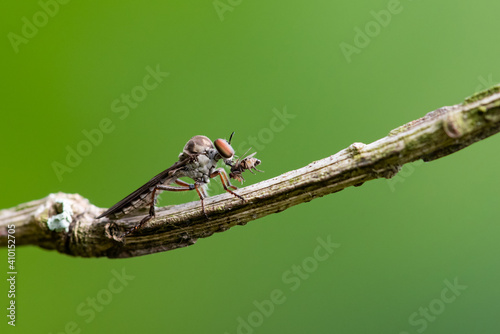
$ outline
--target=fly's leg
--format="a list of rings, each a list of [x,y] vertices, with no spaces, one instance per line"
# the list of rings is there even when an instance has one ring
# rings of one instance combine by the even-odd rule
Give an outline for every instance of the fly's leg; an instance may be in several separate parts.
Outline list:
[[[201,203],[202,211],[206,218],[209,219],[208,215],[206,213],[204,206],[204,198],[208,197],[208,196],[205,189],[202,184],[197,182],[193,184],[188,183],[179,179],[178,178],[175,182],[175,183],[181,186],[188,187],[190,187],[190,190],[195,189],[200,199]]]
[[[158,185],[154,187],[151,197],[152,199],[149,211],[149,215],[145,217],[135,226],[125,233],[125,236],[129,235],[129,234],[134,232],[140,228],[146,223],[150,220],[155,217],[155,206],[157,194],[158,191],[175,191],[173,192],[182,191],[197,190],[198,194],[201,196],[197,188],[197,184],[190,184],[180,180],[176,180],[175,183],[181,186],[178,187],[172,186]],[[203,204],[203,199],[202,201],[202,207],[204,211]]]
[[[260,170],[255,167],[251,167],[253,168],[248,169],[252,174],[256,175],[257,174],[253,171],[252,170],[252,169],[259,172],[265,172],[261,170]]]
[[[205,189],[202,184],[196,183],[194,185],[197,192],[200,198],[201,203],[202,211],[206,218],[209,219],[209,218],[205,210],[204,203],[204,198],[208,197],[208,196]]]
[[[221,182],[225,190],[234,196],[242,200],[242,202],[246,200],[241,196],[235,193],[231,190],[229,188],[233,189],[234,190],[238,189],[237,187],[231,184],[227,175],[224,169],[220,168],[216,170],[210,175],[210,178],[217,177],[215,176],[220,176]]]
[[[125,234],[125,236],[129,235],[129,234],[133,233],[140,228],[146,223],[150,220],[155,216],[155,213],[154,204],[150,206],[149,215],[145,217],[137,224],[132,228],[128,230]]]

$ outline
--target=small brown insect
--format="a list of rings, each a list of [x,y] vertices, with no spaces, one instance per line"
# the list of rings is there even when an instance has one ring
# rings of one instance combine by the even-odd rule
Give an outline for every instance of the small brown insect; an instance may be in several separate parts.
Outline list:
[[[242,184],[244,180],[242,174],[245,170],[249,170],[253,174],[255,174],[252,169],[259,172],[264,172],[256,168],[261,162],[259,159],[253,157],[256,153],[256,152],[242,159],[238,159],[231,167],[229,177],[241,182]]]

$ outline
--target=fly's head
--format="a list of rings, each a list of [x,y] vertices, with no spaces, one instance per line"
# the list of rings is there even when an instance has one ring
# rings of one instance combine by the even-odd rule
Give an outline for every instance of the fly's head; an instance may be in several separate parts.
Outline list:
[[[235,152],[231,145],[230,144],[232,137],[235,133],[233,132],[230,137],[229,141],[228,141],[224,139],[216,139],[214,142],[215,150],[216,148],[219,157],[223,159],[226,164],[231,166],[232,164],[232,160],[234,156]]]

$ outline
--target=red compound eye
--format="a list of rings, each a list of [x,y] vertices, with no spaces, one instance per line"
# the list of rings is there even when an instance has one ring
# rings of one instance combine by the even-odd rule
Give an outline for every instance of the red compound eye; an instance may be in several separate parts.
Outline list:
[[[214,145],[218,152],[224,159],[228,159],[232,158],[234,154],[234,150],[231,146],[226,140],[222,139],[218,139],[214,141]]]

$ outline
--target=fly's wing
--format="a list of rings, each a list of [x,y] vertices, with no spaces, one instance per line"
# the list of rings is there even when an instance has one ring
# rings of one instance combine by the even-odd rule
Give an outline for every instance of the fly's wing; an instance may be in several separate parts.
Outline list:
[[[257,152],[255,152],[251,154],[246,157],[245,158],[245,159],[249,159],[253,157]]]
[[[145,184],[123,199],[107,210],[96,218],[97,219],[104,217],[109,216],[116,214],[124,213],[124,209],[126,209],[134,205],[135,202],[140,201],[147,197],[153,190],[155,185],[166,183],[170,184],[177,178],[179,177],[176,172],[178,172],[186,164],[189,159],[184,159],[175,163],[170,167],[162,172],[158,174]]]

